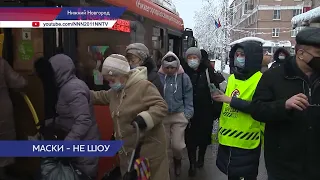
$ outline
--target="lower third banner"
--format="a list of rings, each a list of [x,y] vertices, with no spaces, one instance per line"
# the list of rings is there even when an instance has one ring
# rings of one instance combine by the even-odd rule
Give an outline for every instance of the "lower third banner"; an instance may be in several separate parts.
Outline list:
[[[122,141],[0,141],[0,157],[86,157],[90,156],[101,157],[111,157],[115,155],[119,151],[122,146]]]

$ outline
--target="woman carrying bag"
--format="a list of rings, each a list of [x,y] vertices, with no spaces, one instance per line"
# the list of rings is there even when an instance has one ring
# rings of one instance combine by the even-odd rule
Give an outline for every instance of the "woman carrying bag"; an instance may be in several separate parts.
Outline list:
[[[167,105],[157,89],[152,83],[147,80],[147,69],[144,67],[140,67],[130,70],[130,66],[127,60],[124,56],[117,54],[112,54],[104,61],[102,69],[102,74],[105,80],[107,80],[111,89],[107,91],[90,91],[95,105],[109,105],[112,118],[114,122],[114,135],[116,140],[122,140],[124,144],[119,152],[120,166],[122,177],[127,172],[131,155],[135,148],[135,142],[136,132],[132,122],[137,123],[141,132],[140,142],[142,143],[141,147],[140,156],[146,158],[150,162],[151,180],[169,180],[169,166],[167,154],[166,140],[164,127],[162,123],[163,118],[167,115]]]

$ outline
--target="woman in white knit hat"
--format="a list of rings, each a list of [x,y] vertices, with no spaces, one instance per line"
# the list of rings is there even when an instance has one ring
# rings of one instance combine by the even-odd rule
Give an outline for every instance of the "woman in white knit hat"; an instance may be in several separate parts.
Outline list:
[[[121,173],[123,176],[127,169],[131,154],[134,148],[136,134],[131,122],[137,122],[141,131],[145,135],[141,138],[142,144],[140,156],[149,159],[152,180],[169,180],[169,165],[166,150],[166,139],[165,132],[162,120],[167,114],[167,107],[166,103],[155,86],[147,80],[147,67],[140,67],[130,70],[130,66],[127,60],[123,55],[113,54],[108,57],[105,60],[102,67],[102,74],[105,80],[107,80],[111,89],[107,91],[91,91],[94,98],[94,104],[105,105],[109,105],[112,118],[114,122],[114,135],[116,140],[122,140],[124,144],[119,152]]]

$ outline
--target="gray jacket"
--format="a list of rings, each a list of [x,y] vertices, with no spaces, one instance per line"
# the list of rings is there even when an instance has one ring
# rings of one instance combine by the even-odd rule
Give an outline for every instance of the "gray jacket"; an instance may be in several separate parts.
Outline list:
[[[56,119],[56,123],[60,125],[66,129],[70,130],[65,140],[99,140],[100,137],[97,124],[95,119],[93,106],[92,101],[90,97],[90,91],[87,85],[82,81],[75,76],[75,67],[73,62],[71,58],[66,55],[62,54],[57,54],[49,59],[55,74],[56,85],[58,88],[58,99],[56,109],[58,116]],[[80,157],[75,159],[74,165],[81,170],[86,174],[94,177],[97,175],[98,165],[98,157]]]

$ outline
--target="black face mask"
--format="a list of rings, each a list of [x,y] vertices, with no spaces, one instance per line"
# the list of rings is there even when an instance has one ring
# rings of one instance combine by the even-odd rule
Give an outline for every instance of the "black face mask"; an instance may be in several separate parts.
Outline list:
[[[310,67],[316,72],[320,72],[320,57],[314,57],[309,61],[311,62],[307,63],[309,67]]]

